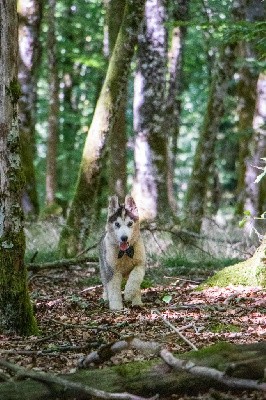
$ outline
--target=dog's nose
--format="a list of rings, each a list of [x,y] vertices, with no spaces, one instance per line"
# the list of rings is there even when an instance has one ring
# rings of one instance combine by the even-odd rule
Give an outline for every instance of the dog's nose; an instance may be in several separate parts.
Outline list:
[[[123,242],[127,242],[128,238],[128,236],[124,235],[122,236],[121,237],[121,241]]]

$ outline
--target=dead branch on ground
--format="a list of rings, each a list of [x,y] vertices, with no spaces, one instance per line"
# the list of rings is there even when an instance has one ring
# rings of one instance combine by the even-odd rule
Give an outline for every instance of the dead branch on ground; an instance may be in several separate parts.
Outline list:
[[[40,270],[49,269],[67,268],[76,265],[81,265],[89,263],[98,263],[99,260],[98,257],[92,257],[85,256],[87,257],[79,257],[67,259],[63,259],[50,262],[40,263],[31,263],[27,264],[27,267],[28,271],[35,272],[39,272]]]
[[[172,353],[165,349],[160,350],[160,356],[164,361],[168,365],[174,369],[178,371],[185,371],[197,376],[206,377],[217,381],[233,389],[242,389],[266,391],[266,383],[261,383],[255,380],[237,378],[226,375],[225,373],[213,368],[202,366],[197,365],[191,361],[179,359],[174,357]]]
[[[266,391],[266,384],[255,380],[232,377],[223,372],[213,368],[202,366],[200,366],[189,360],[185,360],[177,358],[160,344],[156,342],[143,341],[134,337],[130,337],[120,341],[111,343],[107,345],[101,346],[99,350],[91,352],[89,355],[79,360],[78,365],[79,368],[85,368],[95,364],[98,365],[105,361],[109,360],[114,355],[124,350],[131,349],[133,348],[143,352],[149,352],[157,356],[160,356],[167,365],[177,371],[184,371],[196,376],[208,378],[217,381],[230,388],[237,390],[244,389],[253,390]]]
[[[85,398],[109,399],[116,400],[144,400],[144,398],[126,392],[124,393],[111,393],[101,390],[95,389],[89,386],[80,383],[72,382],[66,379],[46,373],[42,372],[38,372],[30,371],[15,364],[8,362],[3,359],[0,359],[0,365],[6,369],[11,371],[16,374],[17,379],[29,378],[33,380],[38,381],[48,386],[53,393],[55,391],[54,386],[57,385],[62,388],[65,392],[67,390],[75,392],[75,398],[77,398],[77,394],[81,395]],[[148,400],[154,400],[158,397],[156,395]]]

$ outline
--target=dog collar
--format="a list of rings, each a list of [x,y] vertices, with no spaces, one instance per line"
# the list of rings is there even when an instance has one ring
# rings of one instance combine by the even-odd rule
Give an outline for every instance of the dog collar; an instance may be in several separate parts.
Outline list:
[[[119,258],[123,257],[123,256],[125,253],[128,257],[133,258],[134,254],[134,248],[133,246],[129,246],[126,250],[119,250],[118,257]]]

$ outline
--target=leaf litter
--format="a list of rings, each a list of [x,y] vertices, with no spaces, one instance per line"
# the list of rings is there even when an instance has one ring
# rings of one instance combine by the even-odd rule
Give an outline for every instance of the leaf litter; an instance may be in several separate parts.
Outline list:
[[[237,344],[250,343],[266,340],[266,293],[260,287],[229,286],[225,288],[212,287],[201,292],[196,291],[197,285],[195,281],[165,277],[162,284],[142,290],[144,306],[140,308],[126,308],[120,312],[110,312],[107,306],[101,299],[102,287],[95,278],[96,269],[76,266],[64,270],[52,271],[46,270],[32,276],[30,280],[30,288],[41,335],[25,338],[14,335],[8,336],[0,335],[0,355],[17,364],[32,370],[66,374],[75,372],[80,358],[103,345],[132,335],[147,341],[155,341],[165,345],[170,351],[181,353],[188,352],[192,348],[162,321],[161,315],[183,333],[189,342],[200,348],[222,341],[227,341]],[[101,366],[114,365],[147,359],[148,355],[132,350],[127,350],[113,357]],[[177,397],[179,399],[211,399],[220,397],[211,392],[205,395]],[[243,399],[255,399],[262,400],[264,395],[244,392],[239,396]],[[222,398],[230,400],[240,398],[227,392]],[[91,281],[96,282],[92,286]]]

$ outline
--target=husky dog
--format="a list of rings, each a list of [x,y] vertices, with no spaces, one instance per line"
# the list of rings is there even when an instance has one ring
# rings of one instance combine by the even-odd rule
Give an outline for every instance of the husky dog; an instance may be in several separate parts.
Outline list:
[[[122,277],[128,278],[125,288],[124,295],[125,301],[131,301],[133,306],[142,304],[140,286],[145,274],[145,251],[143,242],[140,233],[140,228],[138,211],[134,200],[131,196],[127,195],[125,199],[125,204],[119,204],[117,196],[112,196],[109,201],[108,216],[105,235],[102,238],[100,244],[100,267],[101,277],[104,288],[103,299],[109,301],[109,306],[110,310],[121,310],[123,307],[122,300],[121,287]]]

